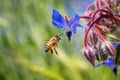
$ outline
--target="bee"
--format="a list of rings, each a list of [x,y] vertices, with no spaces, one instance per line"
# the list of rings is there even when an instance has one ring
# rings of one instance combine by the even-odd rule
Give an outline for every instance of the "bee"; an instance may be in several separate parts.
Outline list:
[[[59,46],[57,44],[61,38],[57,35],[56,35],[53,37],[46,43],[45,48],[45,52],[51,51],[52,54],[53,52],[54,51],[58,56],[58,53],[55,48],[55,46]]]

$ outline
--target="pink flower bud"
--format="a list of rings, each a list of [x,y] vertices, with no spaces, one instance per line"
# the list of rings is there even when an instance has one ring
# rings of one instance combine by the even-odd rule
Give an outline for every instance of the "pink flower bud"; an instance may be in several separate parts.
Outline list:
[[[109,54],[110,56],[114,57],[116,53],[115,49],[112,44],[112,43],[108,41],[104,41],[104,46],[106,50]]]
[[[88,47],[83,49],[83,53],[87,60],[94,66],[95,64],[95,55],[93,50],[91,49],[93,48]]]
[[[88,36],[88,44],[90,45],[94,45],[95,46],[96,45],[98,41],[98,37],[95,31],[91,30]]]

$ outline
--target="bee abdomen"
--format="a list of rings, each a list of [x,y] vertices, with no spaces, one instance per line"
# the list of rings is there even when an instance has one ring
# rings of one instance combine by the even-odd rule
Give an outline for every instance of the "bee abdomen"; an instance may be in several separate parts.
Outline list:
[[[48,52],[50,48],[49,49],[49,45],[46,44],[45,47],[45,52]]]

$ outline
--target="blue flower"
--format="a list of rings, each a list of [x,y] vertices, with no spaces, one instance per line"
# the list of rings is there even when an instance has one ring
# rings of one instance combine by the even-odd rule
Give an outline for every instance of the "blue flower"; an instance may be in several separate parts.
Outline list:
[[[76,14],[75,17],[69,20],[68,19],[66,15],[65,18],[57,11],[55,10],[53,10],[52,17],[52,24],[56,27],[62,29],[64,29],[66,31],[66,35],[68,38],[69,41],[71,39],[72,33],[76,33],[77,31],[77,27],[87,28],[87,26],[83,26],[79,24],[80,17],[78,17],[80,16]]]
[[[114,59],[110,57],[110,58],[107,59],[109,60],[101,62],[96,65],[95,68],[96,68],[102,65],[102,64],[107,66],[111,68],[114,68],[115,67],[114,60]]]
[[[112,69],[115,74],[117,74],[117,71],[118,67],[119,66],[115,65],[114,59],[111,57],[110,58],[109,57],[107,61],[104,61],[99,63],[95,66],[93,67],[96,68],[100,66],[103,65],[107,66]]]
[[[118,42],[112,42],[112,44],[115,48],[116,47],[119,45],[120,45],[120,43]]]

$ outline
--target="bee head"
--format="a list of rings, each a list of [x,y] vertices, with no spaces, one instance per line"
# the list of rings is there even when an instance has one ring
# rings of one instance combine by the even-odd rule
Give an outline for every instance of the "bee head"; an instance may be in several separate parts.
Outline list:
[[[57,35],[54,36],[59,40],[62,39]]]

